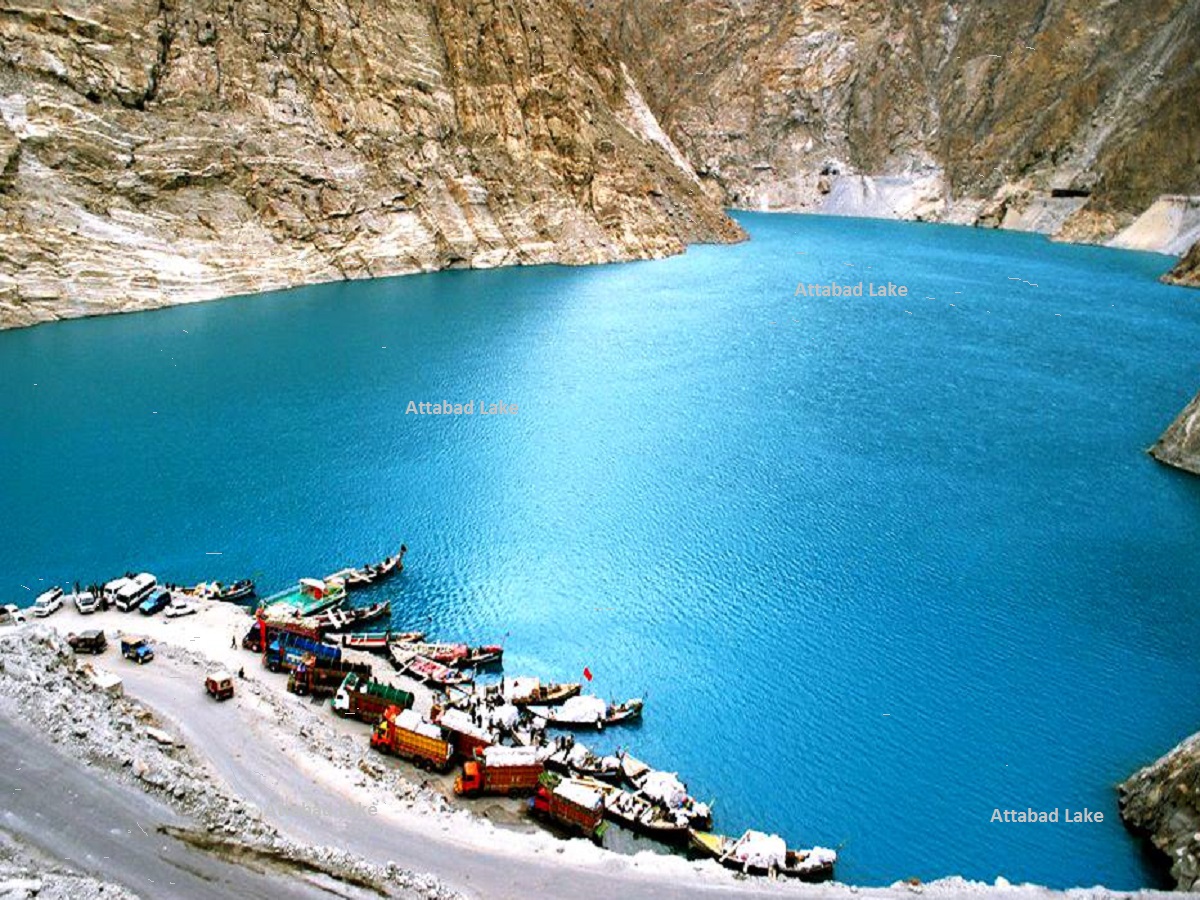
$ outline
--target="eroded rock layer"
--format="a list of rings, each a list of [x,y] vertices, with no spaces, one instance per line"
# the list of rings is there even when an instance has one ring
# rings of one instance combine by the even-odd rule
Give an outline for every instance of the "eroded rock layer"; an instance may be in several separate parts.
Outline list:
[[[1165,756],[1135,774],[1119,786],[1121,813],[1126,823],[1136,830],[1149,836],[1154,845],[1166,854],[1171,864],[1171,873],[1176,880],[1178,890],[1200,891],[1200,733],[1186,740]]]
[[[222,4],[200,0],[26,0],[0,8],[0,326],[140,308],[327,280],[385,275],[449,267],[551,262],[586,263],[678,253],[689,241],[730,241],[742,237],[658,127],[625,71],[567,0],[502,0],[464,4],[450,0],[241,0]]]

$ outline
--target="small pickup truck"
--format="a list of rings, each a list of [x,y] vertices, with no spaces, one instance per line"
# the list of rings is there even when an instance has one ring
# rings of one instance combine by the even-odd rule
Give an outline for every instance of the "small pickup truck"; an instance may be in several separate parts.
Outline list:
[[[123,657],[143,665],[154,659],[154,649],[145,638],[135,637],[121,639],[121,652]]]

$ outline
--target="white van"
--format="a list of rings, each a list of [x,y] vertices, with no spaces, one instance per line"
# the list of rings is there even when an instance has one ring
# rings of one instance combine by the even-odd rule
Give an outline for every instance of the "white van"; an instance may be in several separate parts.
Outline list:
[[[34,616],[39,618],[46,617],[59,610],[63,604],[63,592],[61,587],[55,587],[44,592],[37,597],[32,610]]]
[[[117,593],[115,604],[118,611],[127,612],[136,608],[153,593],[157,586],[157,581],[154,575],[147,573],[141,573],[128,580],[127,584],[120,588]]]

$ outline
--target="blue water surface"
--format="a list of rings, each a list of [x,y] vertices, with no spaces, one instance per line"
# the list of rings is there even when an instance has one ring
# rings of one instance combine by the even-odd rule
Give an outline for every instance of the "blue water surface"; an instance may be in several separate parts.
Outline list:
[[[869,884],[946,875],[1134,888],[1160,879],[1119,822],[1114,784],[1200,726],[1200,673],[1195,656],[1200,480],[1155,464],[1143,451],[1200,385],[1200,293],[1156,283],[1167,257],[1051,243],[1037,236],[863,220],[738,214],[753,239],[739,246],[697,247],[672,260],[599,267],[463,271],[313,288],[138,314],[52,324],[0,335],[0,601],[25,602],[49,582],[102,580],[134,567],[178,582],[256,576],[263,591],[410,547],[407,572],[377,594],[393,597],[396,626],[425,627],[437,637],[506,642],[506,671],[574,681],[588,665],[600,694],[649,698],[643,725],[590,739],[597,749],[623,745],[656,766],[679,771],[699,797],[715,797],[718,830],[776,830],[794,844],[840,847],[840,879]],[[1102,810],[1103,824],[992,824],[994,808]],[[904,284],[906,297],[796,297],[797,283]],[[472,417],[406,416],[408,402],[476,402]],[[516,415],[480,417],[479,405],[518,404]]]

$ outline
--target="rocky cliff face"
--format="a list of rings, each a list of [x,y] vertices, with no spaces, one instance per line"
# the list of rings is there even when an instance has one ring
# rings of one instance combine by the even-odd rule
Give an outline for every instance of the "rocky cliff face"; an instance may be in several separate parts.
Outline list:
[[[688,241],[730,241],[741,237],[657,125],[627,73],[567,0],[511,0],[465,4],[451,0],[242,0],[224,5],[200,0],[25,0],[0,12],[0,326],[195,300],[324,280],[385,275],[446,267],[555,262],[583,263],[678,253]]]
[[[961,222],[1041,231],[1072,240],[1105,240],[1115,235],[1163,193],[1200,194],[1200,57],[1200,1],[1150,0],[1122,3],[1022,0],[1002,4],[933,0],[898,3],[881,0],[584,0],[616,48],[635,62],[651,108],[715,195],[740,208],[816,211]]]
[[[1200,395],[1199,393],[1179,415],[1149,451],[1157,460],[1200,475]]]
[[[1149,836],[1154,845],[1164,852],[1170,860],[1172,873],[1180,890],[1200,891],[1200,733],[1185,741],[1161,759],[1136,773],[1118,787],[1122,817],[1130,827]]]

